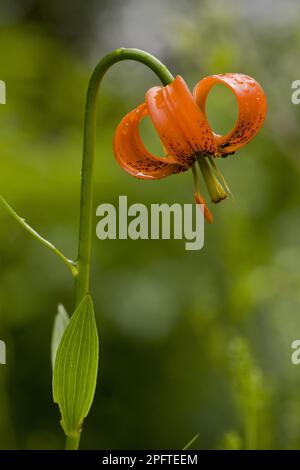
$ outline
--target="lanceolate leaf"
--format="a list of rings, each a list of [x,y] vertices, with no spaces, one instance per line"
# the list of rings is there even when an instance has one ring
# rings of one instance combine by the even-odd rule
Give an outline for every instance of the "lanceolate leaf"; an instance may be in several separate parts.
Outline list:
[[[65,330],[70,320],[68,315],[63,305],[59,303],[58,307],[58,311],[55,317],[52,334],[51,347],[51,354],[52,368],[54,368],[55,359],[57,350],[62,337]]]
[[[57,352],[55,362],[53,380],[53,392],[54,402],[58,403],[61,412],[62,418],[61,424],[66,434],[70,435],[80,432],[83,420],[87,416],[93,401],[96,385],[98,366],[98,356],[99,350],[97,330],[95,320],[92,300],[90,296],[86,295],[78,306],[67,327],[60,342]]]

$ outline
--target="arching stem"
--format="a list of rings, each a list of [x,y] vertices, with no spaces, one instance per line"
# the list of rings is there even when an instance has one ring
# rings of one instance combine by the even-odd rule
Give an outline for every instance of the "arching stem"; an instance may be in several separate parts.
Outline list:
[[[131,60],[140,62],[148,66],[160,79],[165,86],[174,80],[174,78],[165,66],[157,59],[151,55],[143,51],[136,49],[128,49],[122,48],[114,51],[103,57],[94,70],[90,80],[87,95],[85,116],[82,173],[80,221],[78,257],[78,275],[76,281],[76,304],[78,304],[85,294],[89,292],[91,251],[93,226],[93,209],[94,171],[95,153],[96,119],[97,97],[101,81],[105,73],[114,64],[126,60]]]
[[[94,212],[93,203],[94,181],[95,153],[96,131],[96,118],[97,98],[100,84],[105,73],[114,64],[126,60],[131,60],[140,62],[148,66],[160,79],[165,86],[174,80],[174,78],[164,65],[153,56],[145,52],[135,49],[117,49],[104,57],[95,68],[90,80],[87,94],[85,115],[83,153],[81,181],[81,195],[80,218],[78,256],[76,265],[78,272],[76,278],[76,286],[75,290],[76,302],[76,306],[89,291],[90,287],[90,271]],[[72,436],[67,436],[66,449],[78,449],[80,438],[80,433],[75,438]]]
[[[164,86],[170,83],[175,79],[164,65],[157,59],[151,55],[141,50],[129,48],[122,48],[114,51],[103,57],[94,70],[89,83],[87,94],[85,114],[84,133],[83,156],[82,164],[81,185],[80,224],[79,232],[78,255],[76,262],[69,259],[51,243],[32,228],[23,218],[18,215],[2,196],[0,196],[0,202],[3,206],[23,228],[37,240],[57,255],[69,268],[76,282],[75,289],[76,305],[78,305],[84,296],[89,293],[90,283],[90,272],[93,226],[93,204],[94,174],[96,131],[96,116],[97,98],[100,84],[103,77],[106,72],[113,64],[126,60],[132,60],[142,63],[150,68],[159,78]],[[67,436],[66,443],[66,449],[70,450],[74,450],[78,449],[80,438],[80,432]]]

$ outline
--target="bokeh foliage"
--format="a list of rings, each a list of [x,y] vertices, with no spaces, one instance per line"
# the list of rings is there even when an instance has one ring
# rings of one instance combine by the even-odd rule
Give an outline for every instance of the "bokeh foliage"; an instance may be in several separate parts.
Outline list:
[[[300,371],[290,363],[291,342],[300,336],[300,256],[299,243],[300,221],[300,108],[291,104],[291,82],[299,77],[297,59],[300,46],[299,9],[293,1],[287,2],[292,13],[283,15],[279,2],[273,2],[272,14],[264,11],[259,2],[188,1],[185,9],[173,0],[165,26],[153,26],[153,42],[156,27],[163,41],[160,58],[168,64],[171,70],[184,76],[191,87],[204,75],[238,71],[254,76],[265,88],[269,103],[269,113],[264,129],[250,145],[220,164],[235,197],[213,208],[216,223],[206,228],[205,248],[199,252],[186,252],[181,241],[94,241],[93,292],[100,335],[100,375],[95,401],[82,440],[82,448],[182,448],[196,433],[201,434],[194,445],[202,448],[300,448]],[[133,23],[139,11],[143,22],[141,2],[2,1],[2,14],[0,30],[0,78],[7,82],[7,104],[0,107],[1,193],[37,228],[71,256],[76,251],[84,100],[90,71],[107,47],[132,46],[151,49],[141,34],[133,44],[124,44],[124,30],[135,26],[124,11],[131,9]],[[66,268],[50,253],[35,243],[1,209],[0,214],[0,338],[7,342],[7,365],[0,368],[0,448],[61,448],[64,437],[58,425],[59,412],[51,400],[50,342],[52,325],[59,301],[71,312],[73,307],[72,283]],[[117,203],[119,195],[128,195],[129,203],[192,202],[192,179],[189,173],[156,182],[141,182],[126,175],[114,161],[111,144],[114,129],[120,118],[130,109],[142,101],[145,90],[158,81],[139,64],[118,64],[107,76],[99,98],[96,203],[108,202]],[[216,89],[209,99],[209,116],[216,129],[225,131],[234,120],[236,109],[229,93]],[[100,32],[108,21],[115,32],[120,25],[119,36],[107,37]],[[157,148],[146,125],[143,132],[150,148]]]

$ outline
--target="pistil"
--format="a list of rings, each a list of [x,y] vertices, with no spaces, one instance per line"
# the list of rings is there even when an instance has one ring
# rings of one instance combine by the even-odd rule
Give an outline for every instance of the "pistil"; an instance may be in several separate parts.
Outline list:
[[[227,193],[218,179],[215,173],[216,172],[214,168],[214,173],[211,167],[207,158],[203,155],[197,155],[197,159],[199,166],[207,187],[212,202],[217,203],[223,200],[227,197]]]

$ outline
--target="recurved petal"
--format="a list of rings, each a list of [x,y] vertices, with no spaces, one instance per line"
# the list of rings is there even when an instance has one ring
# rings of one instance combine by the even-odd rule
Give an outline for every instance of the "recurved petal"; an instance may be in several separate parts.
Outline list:
[[[209,92],[214,85],[220,83],[230,88],[235,95],[238,107],[238,117],[234,127],[230,132],[223,136],[215,135],[215,140],[220,154],[226,154],[234,152],[249,142],[257,133],[260,129],[264,121],[267,109],[266,97],[262,88],[256,80],[249,76],[243,74],[233,73],[232,74],[212,75],[201,80],[195,87],[193,92],[195,100],[204,114],[205,112],[206,100]]]
[[[163,143],[169,154],[173,156],[176,161],[181,164],[191,166],[195,160],[195,153],[203,153],[213,155],[216,151],[213,134],[208,124],[204,113],[200,110],[186,84],[182,77],[177,76],[172,83],[164,87],[154,87],[149,90],[146,95],[146,101],[150,117]]]
[[[128,173],[137,178],[146,179],[160,179],[168,176],[174,173],[178,173],[188,168],[181,166],[171,157],[157,157],[149,152],[145,147],[142,142],[139,131],[139,126],[140,122],[148,113],[146,104],[144,103],[139,106],[127,114],[120,122],[115,132],[113,145],[115,157],[122,168]]]

